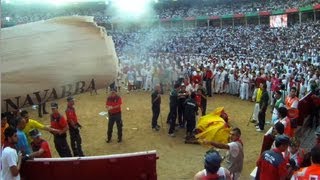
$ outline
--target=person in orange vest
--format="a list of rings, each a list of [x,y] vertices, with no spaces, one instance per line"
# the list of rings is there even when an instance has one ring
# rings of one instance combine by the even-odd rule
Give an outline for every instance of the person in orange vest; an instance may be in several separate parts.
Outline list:
[[[289,110],[295,110],[294,116],[298,116],[299,112],[298,113],[298,108],[299,98],[297,96],[297,89],[296,87],[291,87],[290,92],[290,93],[287,97],[285,101],[286,108]]]
[[[287,115],[288,115],[288,111],[287,108],[283,107],[280,107],[278,110],[279,122],[280,122],[284,125],[285,129],[284,130],[284,134],[291,138],[294,136],[294,130],[291,126],[291,121]]]
[[[311,149],[311,162],[312,162],[310,166],[303,168],[298,171],[296,171],[293,175],[291,179],[294,180],[303,180],[316,179],[320,179],[320,146],[319,144],[317,145]]]

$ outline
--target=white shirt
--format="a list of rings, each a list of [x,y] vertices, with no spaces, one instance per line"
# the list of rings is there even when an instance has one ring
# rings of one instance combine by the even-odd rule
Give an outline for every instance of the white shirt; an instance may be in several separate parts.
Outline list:
[[[18,160],[18,155],[16,150],[10,147],[7,147],[3,149],[2,154],[1,160],[2,166],[2,174],[1,179],[6,180],[20,180],[20,174],[17,176],[16,177],[12,176],[11,172],[10,167],[15,166],[17,166]]]
[[[217,172],[216,174],[221,177],[224,177],[226,179],[229,175],[230,177],[230,173],[229,170],[225,169],[227,168],[221,167],[220,167]],[[196,178],[194,179],[199,179],[207,176],[208,175],[206,169],[203,169],[203,170],[197,173],[195,177],[198,177]]]
[[[236,142],[231,142],[229,143],[228,144],[229,148],[229,152],[232,157],[237,157],[240,151],[239,146]]]

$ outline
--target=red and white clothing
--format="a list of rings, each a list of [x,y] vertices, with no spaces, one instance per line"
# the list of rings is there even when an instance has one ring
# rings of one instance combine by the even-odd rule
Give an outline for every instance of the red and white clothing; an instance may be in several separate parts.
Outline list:
[[[210,176],[214,176],[222,179],[227,179],[225,180],[231,179],[230,176],[230,171],[223,167],[220,167],[215,175],[208,175],[207,171],[205,170],[207,169],[202,169],[204,170],[200,171],[196,174],[194,179],[199,180],[210,179]]]
[[[291,149],[290,145],[287,150],[284,154],[284,157],[287,162],[287,163],[291,160],[289,159],[293,159],[295,162],[297,167],[301,167],[300,166],[303,161],[304,155],[305,154],[304,150],[299,148],[296,152],[297,153],[292,154],[289,150],[290,147]]]
[[[294,136],[294,129],[291,128],[291,120],[287,117],[284,118],[279,120],[284,126],[284,134],[291,138]]]
[[[287,109],[289,109],[293,108],[298,109],[299,98],[297,97],[293,97],[293,98],[289,96],[288,96],[285,101],[285,102]]]

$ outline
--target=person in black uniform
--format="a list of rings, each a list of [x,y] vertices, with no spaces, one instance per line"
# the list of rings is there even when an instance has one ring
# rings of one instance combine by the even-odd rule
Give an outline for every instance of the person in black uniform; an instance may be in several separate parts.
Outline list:
[[[195,92],[192,92],[189,98],[185,101],[184,106],[185,107],[184,112],[184,116],[187,124],[186,137],[186,141],[188,141],[191,137],[192,139],[192,133],[195,127],[196,123],[196,116],[198,109],[197,103],[196,103],[195,99],[196,95]]]
[[[179,91],[178,92],[178,118],[179,124],[181,128],[184,128],[186,123],[184,115],[184,104],[187,98],[188,98],[188,94],[186,90],[186,86],[183,84],[182,84]]]
[[[171,123],[170,124],[170,126],[168,134],[169,136],[174,137],[175,135],[174,133],[175,129],[177,113],[178,101],[178,96],[179,84],[175,84],[174,87],[174,88],[170,93],[170,101],[169,105],[170,107],[170,111],[168,115],[167,122]]]
[[[198,87],[197,93],[201,96],[201,108],[202,114],[200,115],[204,116],[206,114],[207,104],[207,94],[206,89],[202,86],[201,82]]]
[[[152,94],[151,97],[152,111],[153,115],[152,117],[152,121],[151,126],[152,124],[152,129],[156,131],[159,131],[160,127],[157,122],[160,112],[161,97],[160,94],[161,88],[160,90],[160,85],[156,85],[155,89]]]

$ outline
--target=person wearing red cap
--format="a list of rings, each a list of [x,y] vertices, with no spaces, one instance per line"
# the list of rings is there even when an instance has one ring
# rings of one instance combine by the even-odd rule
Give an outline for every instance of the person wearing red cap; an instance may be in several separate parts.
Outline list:
[[[108,111],[109,121],[108,123],[107,138],[106,142],[109,143],[111,142],[112,135],[114,123],[116,123],[117,127],[118,137],[118,143],[122,142],[122,128],[123,124],[121,116],[121,110],[122,100],[120,96],[118,95],[117,94],[117,90],[115,89],[111,89],[111,94],[112,95],[108,96],[106,103],[106,107]]]
[[[66,133],[68,130],[69,128],[66,119],[59,113],[58,108],[58,104],[56,103],[51,103],[52,114],[50,115],[51,121],[51,127],[60,131],[55,132],[52,132],[54,136],[54,141],[55,147],[60,157],[72,157],[70,149],[66,139],[67,135]]]
[[[80,157],[84,156],[82,149],[81,142],[82,144],[82,140],[81,138],[79,129],[82,127],[79,123],[78,120],[75,110],[74,105],[74,98],[70,96],[70,97],[67,98],[67,108],[65,112],[69,128],[70,140],[72,150],[75,157],[79,156]]]

